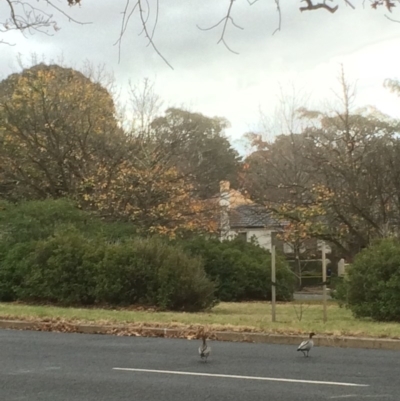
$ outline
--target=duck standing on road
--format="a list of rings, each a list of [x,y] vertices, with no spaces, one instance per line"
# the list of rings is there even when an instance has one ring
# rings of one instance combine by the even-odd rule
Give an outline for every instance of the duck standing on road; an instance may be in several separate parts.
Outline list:
[[[201,358],[203,360],[207,363],[207,359],[211,352],[211,347],[208,345],[206,340],[207,338],[206,334],[203,333],[201,337],[202,339],[202,344],[199,348],[198,351]]]
[[[316,334],[312,332],[309,335],[309,339],[302,342],[297,349],[297,351],[301,351],[303,354],[303,355],[308,357],[308,355],[309,351],[313,348],[314,344],[312,337]]]

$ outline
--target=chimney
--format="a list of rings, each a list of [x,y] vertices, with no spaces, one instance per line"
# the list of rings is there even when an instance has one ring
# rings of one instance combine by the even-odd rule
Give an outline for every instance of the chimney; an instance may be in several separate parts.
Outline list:
[[[220,181],[220,206],[223,207],[227,207],[229,210],[230,206],[230,182],[228,181]]]
[[[228,238],[229,233],[230,229],[229,215],[230,203],[230,181],[220,181],[220,198],[219,202],[221,214],[220,215],[220,237],[221,241]]]

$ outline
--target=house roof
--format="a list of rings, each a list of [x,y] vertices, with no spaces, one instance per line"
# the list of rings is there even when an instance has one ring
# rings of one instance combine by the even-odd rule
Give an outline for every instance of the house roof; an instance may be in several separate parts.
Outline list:
[[[229,222],[231,228],[259,228],[272,227],[283,226],[277,219],[273,218],[269,212],[263,207],[258,205],[250,204],[245,205],[240,205],[231,209],[229,212]]]

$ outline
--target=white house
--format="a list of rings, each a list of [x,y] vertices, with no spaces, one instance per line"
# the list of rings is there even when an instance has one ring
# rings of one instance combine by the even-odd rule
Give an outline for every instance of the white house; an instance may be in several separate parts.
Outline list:
[[[242,236],[244,240],[249,241],[254,237],[260,246],[271,251],[273,233],[282,232],[283,226],[279,221],[273,218],[269,212],[263,207],[258,205],[242,196],[239,192],[230,189],[230,183],[227,181],[221,181],[220,186],[220,207],[221,211],[220,226],[220,240],[231,239],[238,236]]]

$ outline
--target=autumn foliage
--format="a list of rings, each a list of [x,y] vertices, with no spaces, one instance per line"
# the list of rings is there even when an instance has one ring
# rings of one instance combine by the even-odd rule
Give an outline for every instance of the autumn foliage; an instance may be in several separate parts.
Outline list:
[[[110,169],[113,161],[110,157],[111,153],[116,161],[118,156],[119,142],[123,139],[114,117],[115,111],[113,101],[107,91],[98,84],[93,83],[79,72],[55,66],[38,65],[19,74],[14,74],[0,83],[0,129],[2,142],[0,167],[2,174],[3,197],[16,200],[21,199],[42,199],[48,197],[57,198],[65,196],[78,197],[83,180],[96,172],[100,165]]]
[[[185,150],[190,142],[196,157],[204,158],[194,144],[201,139],[205,154],[210,148],[207,141],[220,139],[221,127],[212,138],[207,135],[208,126],[217,128],[220,123],[203,116],[181,111],[174,111],[178,115],[190,119],[193,129],[187,126],[184,119],[179,127],[169,125],[169,121],[158,120],[154,129],[145,137],[134,132],[125,132],[119,120],[112,96],[101,84],[75,70],[54,65],[40,64],[9,77],[0,83],[0,196],[4,199],[13,201],[67,197],[76,201],[84,209],[95,211],[105,219],[130,221],[145,233],[160,233],[174,236],[183,231],[215,232],[217,225],[214,218],[216,203],[205,200],[200,196],[206,188],[193,179],[204,175],[206,166],[210,179],[209,183],[213,189],[228,171],[218,171],[218,161],[215,168],[208,162],[202,165],[195,161],[189,166],[188,162],[194,157]],[[236,154],[231,150],[227,141],[222,141],[219,150],[226,153],[228,170],[233,174],[236,167]],[[200,119],[203,125],[197,125],[196,118]]]
[[[283,133],[273,141],[264,141],[256,135],[247,135],[256,149],[246,159],[247,167],[243,175],[243,185],[254,200],[264,205],[285,223],[286,231],[280,235],[283,240],[299,246],[309,238],[315,238],[329,242],[334,248],[336,255],[352,260],[357,253],[375,239],[398,234],[398,222],[400,218],[399,199],[399,158],[400,142],[398,137],[399,121],[389,117],[372,108],[350,110],[351,91],[343,77],[343,109],[329,112],[299,108],[296,113],[298,131]],[[389,88],[396,94],[399,86],[396,81],[387,81]]]

